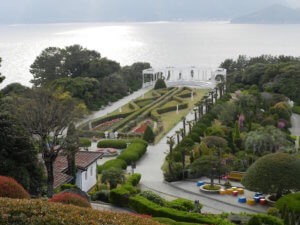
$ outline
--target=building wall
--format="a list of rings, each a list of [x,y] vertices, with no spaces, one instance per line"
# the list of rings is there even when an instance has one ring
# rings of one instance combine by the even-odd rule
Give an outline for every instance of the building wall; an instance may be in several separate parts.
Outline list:
[[[90,165],[87,169],[87,171],[82,171],[78,170],[77,173],[76,184],[81,190],[86,192],[90,190],[97,182],[97,164],[95,161],[94,163]]]

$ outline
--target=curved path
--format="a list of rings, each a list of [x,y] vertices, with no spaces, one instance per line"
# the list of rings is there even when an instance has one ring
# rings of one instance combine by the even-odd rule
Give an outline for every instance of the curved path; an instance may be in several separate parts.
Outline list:
[[[165,157],[169,147],[166,143],[167,143],[167,137],[170,136],[175,135],[175,131],[176,131],[183,127],[182,123],[178,123],[158,144],[149,146],[147,152],[137,163],[135,172],[142,174],[141,186],[145,189],[153,191],[167,198],[177,198],[179,197],[188,199],[194,201],[198,199],[203,206],[202,211],[206,213],[213,213],[232,212],[237,213],[244,212],[251,213],[264,212],[266,209],[263,207],[252,207],[245,205],[238,205],[236,197],[234,200],[235,204],[231,203],[234,201],[227,199],[218,199],[218,197],[215,198],[210,195],[205,195],[198,192],[195,184],[193,182],[194,188],[194,192],[190,185],[191,182],[186,181],[171,183],[164,182],[163,175],[161,168],[164,162]],[[187,116],[187,120],[192,120],[194,117],[193,113],[191,113]]]

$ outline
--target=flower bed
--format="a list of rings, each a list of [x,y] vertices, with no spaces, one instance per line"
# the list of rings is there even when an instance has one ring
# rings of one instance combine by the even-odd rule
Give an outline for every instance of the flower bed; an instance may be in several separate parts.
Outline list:
[[[202,186],[201,185],[200,190],[201,192],[213,194],[218,194],[220,189],[221,189],[221,186],[217,185],[214,185],[212,189],[210,186],[210,184]]]
[[[146,120],[140,125],[133,129],[132,133],[140,134],[144,134],[145,130],[146,130],[147,126],[152,127],[153,123],[153,121],[149,119],[147,120]]]
[[[112,120],[108,121],[107,121],[93,128],[95,130],[106,130],[113,126],[115,124],[121,121],[122,119],[123,118],[119,118],[115,119]]]

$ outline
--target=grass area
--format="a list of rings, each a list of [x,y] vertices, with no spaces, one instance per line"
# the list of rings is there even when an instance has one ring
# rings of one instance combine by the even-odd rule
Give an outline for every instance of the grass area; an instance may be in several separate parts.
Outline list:
[[[149,91],[148,92],[143,95],[145,96],[141,96],[136,99],[137,100],[141,100],[147,98],[160,97],[158,96],[153,95],[153,92],[155,92],[155,90],[151,90]]]
[[[138,102],[137,105],[142,108],[152,103],[154,101],[152,100],[146,100],[144,101]]]
[[[176,106],[176,105],[181,103],[177,102],[179,101],[174,100],[170,101],[162,107],[167,107]]]
[[[132,111],[134,111],[129,107],[129,103],[123,106],[122,107],[122,113],[128,113]],[[118,108],[117,110],[113,111],[113,112],[108,114],[108,116],[113,115],[119,114],[120,112]]]
[[[214,185],[212,188],[211,185],[206,185],[202,187],[207,190],[212,190],[216,191],[221,189],[221,186],[217,185]]]
[[[193,101],[191,101],[191,98],[184,99],[184,103],[189,103],[189,107],[187,109],[179,110],[179,112],[177,115],[176,111],[171,112],[163,114],[161,114],[161,118],[163,123],[163,132],[162,132],[156,137],[155,142],[156,143],[157,143],[174,127],[180,122],[182,117],[186,116],[194,107],[195,104],[200,101],[207,92],[209,90],[205,89],[193,89],[196,94],[194,97]]]

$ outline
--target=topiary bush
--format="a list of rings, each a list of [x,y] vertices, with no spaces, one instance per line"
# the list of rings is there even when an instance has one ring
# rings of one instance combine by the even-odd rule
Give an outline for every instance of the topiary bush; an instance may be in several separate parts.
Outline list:
[[[127,168],[127,164],[124,160],[120,159],[112,159],[114,160],[110,160],[104,163],[104,164],[97,167],[97,173],[99,174],[103,173],[101,172],[110,168],[116,168],[125,170]]]
[[[99,190],[101,191],[89,193],[91,196],[92,201],[100,201],[104,202],[109,203],[110,191],[106,190]]]
[[[1,176],[0,177],[0,197],[8,198],[21,199],[30,199],[30,196],[28,192],[14,179],[9,177]]]
[[[165,81],[162,79],[158,79],[155,84],[154,89],[155,90],[166,88],[167,88]]]
[[[282,219],[283,218],[285,217],[285,214],[289,214],[290,213],[300,216],[300,192],[295,193],[289,194],[279,199],[276,203],[275,207],[280,211]]]
[[[121,187],[111,190],[109,198],[109,202],[114,205],[121,207],[126,207],[128,206],[129,196],[130,198],[130,193],[127,189],[123,187]]]
[[[161,206],[167,205],[165,204],[167,203],[165,199],[158,195],[153,192],[149,191],[145,191],[140,194],[140,195],[152,202]]]
[[[171,208],[177,209],[181,211],[191,212],[192,211],[195,209],[195,205],[192,201],[185,199],[179,198],[170,202],[168,202],[167,206]],[[199,204],[199,208],[202,209],[203,205]]]
[[[126,141],[122,140],[103,140],[99,142],[98,141],[97,147],[100,148],[109,148],[124,149],[128,146],[127,145]]]
[[[242,184],[248,189],[252,191],[260,192],[268,194],[276,193],[278,198],[280,198],[282,194],[288,192],[289,190],[300,191],[300,159],[292,155],[284,153],[276,153],[274,154],[269,154],[258,159],[246,172],[242,180]]]
[[[153,132],[151,128],[152,127],[147,126],[147,127],[144,133],[143,139],[149,143],[153,143],[155,139],[154,133]]]
[[[67,225],[71,224],[82,225],[92,224],[97,225],[109,224],[120,225],[160,225],[160,223],[156,222],[149,217],[134,214],[95,210],[88,208],[89,209],[69,205],[55,204],[39,200],[24,200],[4,199],[0,199],[0,224],[7,225],[11,224],[18,225],[23,225],[27,224],[34,225],[48,224],[55,225]]]
[[[132,175],[127,179],[126,183],[128,183],[132,185],[133,186],[137,186],[139,183],[141,179],[141,174],[136,173]]]
[[[63,192],[65,193],[60,193],[54,196],[50,199],[49,198],[49,202],[59,203],[66,204],[70,205],[69,204],[77,206],[86,208],[90,208],[91,207],[88,201],[79,195],[73,193],[67,192]]]

